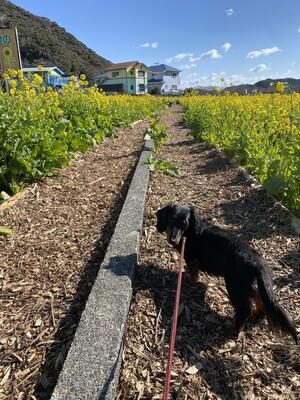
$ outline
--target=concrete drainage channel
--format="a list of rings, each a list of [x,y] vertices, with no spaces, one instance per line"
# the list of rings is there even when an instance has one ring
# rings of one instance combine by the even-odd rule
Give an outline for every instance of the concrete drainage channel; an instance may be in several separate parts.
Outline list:
[[[153,140],[146,140],[145,144],[138,163],[112,238],[87,302],[67,357],[52,396],[50,400],[114,400],[116,393],[122,355],[122,345],[132,293],[132,281],[138,257],[143,220],[145,202],[149,178],[149,170],[145,163],[153,148]]]

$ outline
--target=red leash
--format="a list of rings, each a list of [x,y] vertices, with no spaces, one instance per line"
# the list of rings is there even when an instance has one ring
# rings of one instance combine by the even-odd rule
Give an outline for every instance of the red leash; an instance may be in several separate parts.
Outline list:
[[[176,294],[176,300],[175,300],[173,316],[171,331],[171,336],[169,350],[169,355],[167,367],[166,371],[164,389],[163,400],[169,400],[170,383],[172,366],[173,360],[173,354],[175,345],[177,324],[179,307],[181,287],[183,267],[184,255],[185,245],[186,239],[184,236],[183,239],[181,248],[180,263],[180,267],[178,277],[177,287]]]

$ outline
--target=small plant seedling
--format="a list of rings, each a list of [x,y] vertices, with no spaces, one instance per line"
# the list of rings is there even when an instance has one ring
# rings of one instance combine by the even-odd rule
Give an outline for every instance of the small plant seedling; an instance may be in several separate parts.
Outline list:
[[[153,171],[161,172],[167,175],[175,177],[180,177],[181,175],[180,169],[170,162],[166,160],[160,160],[150,155],[147,160],[147,162],[150,171],[155,172]]]
[[[11,236],[12,234],[12,230],[8,228],[1,226],[0,227],[0,236]]]

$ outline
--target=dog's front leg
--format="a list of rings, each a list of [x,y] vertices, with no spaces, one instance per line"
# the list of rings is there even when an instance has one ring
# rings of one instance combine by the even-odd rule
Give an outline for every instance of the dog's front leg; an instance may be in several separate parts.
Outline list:
[[[193,259],[193,260],[186,261],[187,268],[190,275],[190,279],[192,284],[197,284],[199,281],[199,270],[200,270],[199,266],[199,262],[197,259]]]

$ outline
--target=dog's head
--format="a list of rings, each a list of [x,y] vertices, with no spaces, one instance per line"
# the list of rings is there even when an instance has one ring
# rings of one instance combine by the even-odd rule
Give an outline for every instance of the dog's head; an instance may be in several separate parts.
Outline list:
[[[168,242],[172,245],[179,245],[181,239],[184,234],[188,229],[190,225],[191,221],[192,208],[187,206],[182,206],[171,203],[163,208],[157,211],[157,229],[159,233],[166,232],[167,234],[167,238]]]

